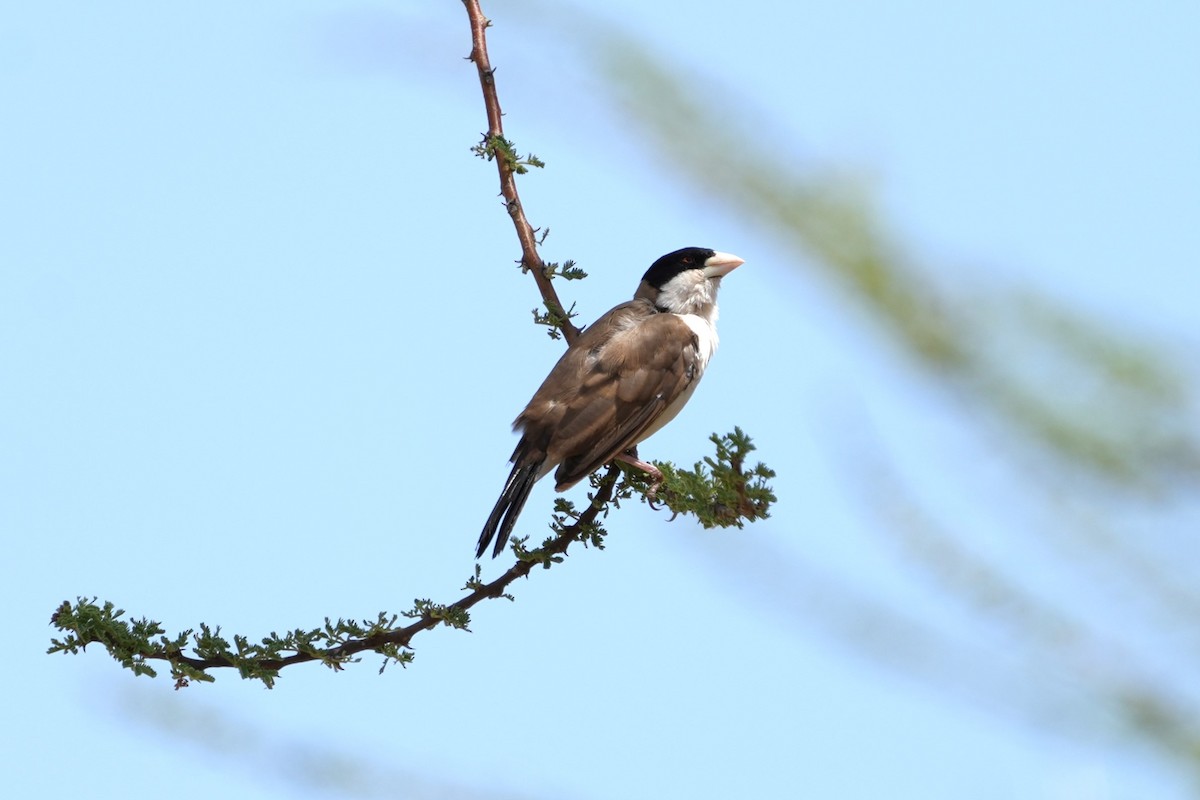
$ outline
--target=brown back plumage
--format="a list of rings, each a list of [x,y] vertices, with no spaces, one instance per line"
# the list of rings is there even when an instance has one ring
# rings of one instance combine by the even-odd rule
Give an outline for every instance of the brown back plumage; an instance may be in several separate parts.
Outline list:
[[[557,363],[514,424],[527,448],[544,453],[547,466],[557,464],[556,489],[562,492],[644,438],[648,429],[665,409],[688,388],[697,376],[698,350],[696,335],[677,315],[658,313],[650,301],[638,299],[618,306],[582,333],[580,339]]]

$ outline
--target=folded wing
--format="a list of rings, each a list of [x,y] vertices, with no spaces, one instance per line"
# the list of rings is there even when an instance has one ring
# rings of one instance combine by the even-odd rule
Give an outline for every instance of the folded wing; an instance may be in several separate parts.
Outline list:
[[[561,358],[513,426],[524,432],[523,441],[546,454],[546,465],[559,464],[555,477],[558,491],[565,490],[643,439],[657,418],[690,387],[700,373],[697,335],[677,315],[657,313],[650,303],[638,299],[615,308],[583,333],[579,342]]]

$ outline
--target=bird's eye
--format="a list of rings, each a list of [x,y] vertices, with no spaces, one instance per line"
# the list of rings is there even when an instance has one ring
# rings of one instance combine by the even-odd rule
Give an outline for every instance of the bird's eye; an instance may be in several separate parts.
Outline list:
[[[682,259],[683,263],[688,264],[692,264],[694,261],[693,257],[687,256]]]

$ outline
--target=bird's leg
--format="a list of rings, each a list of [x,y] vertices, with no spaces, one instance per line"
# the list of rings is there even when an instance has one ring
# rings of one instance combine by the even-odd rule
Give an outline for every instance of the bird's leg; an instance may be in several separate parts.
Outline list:
[[[660,470],[652,464],[639,459],[636,446],[635,446],[616,456],[616,459],[646,472],[650,478],[651,482],[646,495],[652,507],[657,491],[663,483],[664,477]]]

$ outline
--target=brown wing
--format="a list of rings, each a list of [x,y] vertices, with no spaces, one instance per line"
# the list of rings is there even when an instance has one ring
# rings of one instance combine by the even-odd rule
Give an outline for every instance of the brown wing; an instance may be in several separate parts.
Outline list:
[[[557,463],[556,488],[563,491],[638,442],[654,421],[694,381],[698,373],[698,344],[694,332],[675,315],[656,313],[649,302],[635,301],[616,307],[590,327],[558,362],[514,425],[524,431],[523,442],[545,453],[547,468]]]

